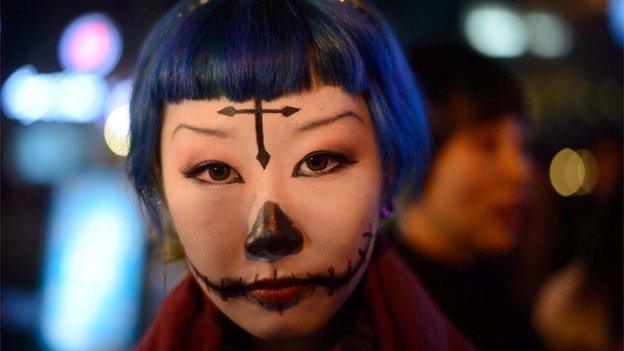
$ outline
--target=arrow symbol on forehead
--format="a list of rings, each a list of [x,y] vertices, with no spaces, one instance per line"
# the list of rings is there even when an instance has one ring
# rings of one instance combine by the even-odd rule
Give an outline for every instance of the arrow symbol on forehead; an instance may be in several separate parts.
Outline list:
[[[257,111],[254,109],[237,109],[232,106],[228,106],[218,111],[218,113],[224,115],[232,117],[238,114],[242,114],[246,113],[249,114],[253,114]],[[265,109],[261,110],[261,113],[281,113],[285,118],[299,111],[301,109],[295,107],[287,106],[281,109]]]
[[[262,105],[261,100],[256,99],[254,105],[254,109],[237,109],[232,106],[225,107],[218,111],[218,113],[227,116],[232,117],[238,114],[253,114],[255,118],[256,139],[258,147],[258,153],[256,157],[263,169],[266,169],[271,156],[266,150],[264,145],[263,126],[263,113],[268,113],[281,114],[285,117],[288,117],[294,114],[300,110],[300,108],[289,106],[279,109],[262,109]]]

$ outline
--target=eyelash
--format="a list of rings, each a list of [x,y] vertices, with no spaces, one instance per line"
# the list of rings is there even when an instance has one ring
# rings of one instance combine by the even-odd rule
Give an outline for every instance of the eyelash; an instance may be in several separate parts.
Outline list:
[[[341,152],[335,152],[323,150],[310,153],[301,159],[295,166],[291,175],[292,178],[301,177],[315,177],[329,174],[337,172],[349,166],[358,162],[353,156],[353,152],[345,150]],[[181,169],[181,173],[185,178],[190,179],[200,184],[221,185],[236,183],[244,183],[244,180],[238,171],[224,162],[216,160],[208,160],[195,164],[188,164]],[[226,182],[220,181],[211,181],[199,178],[203,173],[208,172],[210,166],[222,165],[228,168],[229,172],[235,172],[235,179]],[[317,157],[321,156],[327,158],[326,163],[336,163],[336,165],[326,170],[322,170],[317,172],[311,170],[311,174],[305,175],[301,170],[302,166],[315,156]]]
[[[294,177],[315,177],[337,172],[346,167],[353,164],[359,162],[353,158],[353,153],[348,151],[338,152],[327,151],[323,150],[324,151],[316,151],[309,154],[305,156],[302,160],[298,162],[293,171],[291,176]],[[337,164],[333,167],[327,170],[321,171],[312,175],[303,175],[301,172],[301,166],[315,156],[323,156],[328,158],[330,160],[327,162],[336,162]]]
[[[207,160],[201,162],[197,164],[189,164],[183,167],[181,171],[182,174],[185,178],[190,179],[201,184],[210,184],[214,185],[223,184],[240,183],[244,183],[242,176],[236,170],[225,163],[221,161],[215,160]],[[226,182],[216,181],[210,181],[202,179],[199,176],[208,171],[211,166],[216,166],[218,165],[222,165],[228,168],[229,172],[234,172],[236,179]],[[228,173],[229,176],[232,173]]]

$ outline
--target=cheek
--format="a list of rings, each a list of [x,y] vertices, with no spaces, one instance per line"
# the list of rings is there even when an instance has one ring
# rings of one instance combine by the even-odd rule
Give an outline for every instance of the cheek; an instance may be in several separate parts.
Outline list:
[[[439,159],[436,163],[432,173],[428,191],[431,200],[440,208],[445,208],[449,210],[465,211],[475,208],[479,203],[488,187],[487,171],[484,169],[488,167],[480,158],[469,154],[462,153],[457,155],[452,155]]]
[[[376,172],[354,172],[348,177],[338,177],[334,180],[328,182],[312,179],[305,179],[306,184],[297,187],[297,195],[291,198],[300,199],[292,204],[293,215],[301,225],[308,236],[311,247],[310,254],[318,255],[324,262],[331,258],[336,262],[342,262],[347,257],[353,257],[354,252],[361,247],[364,233],[376,231],[380,197],[380,178]]]
[[[247,225],[241,204],[242,188],[234,184],[226,186],[216,186],[193,184],[188,180],[181,177],[168,177],[163,173],[165,196],[173,224],[189,258],[197,265],[203,267],[213,267],[217,269],[225,269],[234,263],[242,254],[243,246]]]

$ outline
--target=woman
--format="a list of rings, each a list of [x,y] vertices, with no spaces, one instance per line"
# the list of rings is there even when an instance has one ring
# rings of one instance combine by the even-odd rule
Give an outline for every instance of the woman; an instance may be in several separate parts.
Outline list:
[[[379,214],[404,178],[420,175],[428,149],[426,128],[415,89],[403,57],[392,34],[376,14],[349,0],[215,1],[181,2],[157,24],[146,44],[138,65],[131,107],[130,176],[157,226],[172,224],[183,245],[191,273],[164,302],[153,326],[140,342],[139,349],[177,350],[186,349],[393,349],[428,350],[465,349],[469,347],[428,301],[418,284],[390,249],[374,245],[380,238],[377,229]]]
[[[432,165],[427,174],[422,191],[410,193],[401,208],[399,217],[400,229],[396,231],[402,256],[417,274],[440,308],[468,339],[483,350],[538,350],[537,337],[531,329],[528,313],[509,297],[506,257],[514,246],[522,208],[525,204],[531,172],[531,163],[524,149],[525,121],[520,89],[514,78],[498,66],[462,47],[448,45],[421,49],[413,53],[413,63],[431,110],[431,123],[435,149]]]

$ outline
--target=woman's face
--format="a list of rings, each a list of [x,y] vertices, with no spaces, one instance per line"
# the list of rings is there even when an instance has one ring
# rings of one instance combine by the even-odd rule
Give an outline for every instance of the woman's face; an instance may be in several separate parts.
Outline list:
[[[365,270],[375,239],[381,194],[381,167],[371,120],[365,101],[336,87],[320,87],[307,92],[268,101],[247,101],[240,103],[224,99],[205,101],[185,101],[165,106],[161,143],[161,160],[164,194],[174,226],[184,246],[188,261],[196,279],[209,298],[225,315],[252,335],[262,339],[299,337],[311,334],[327,322],[352,292]]]
[[[523,148],[523,128],[514,116],[508,115],[486,124],[460,130],[454,133],[439,151],[434,162],[424,191],[422,203],[428,215],[438,230],[452,246],[470,254],[479,255],[499,254],[508,251],[515,241],[514,234],[526,195],[526,188],[531,172],[530,162]]]

